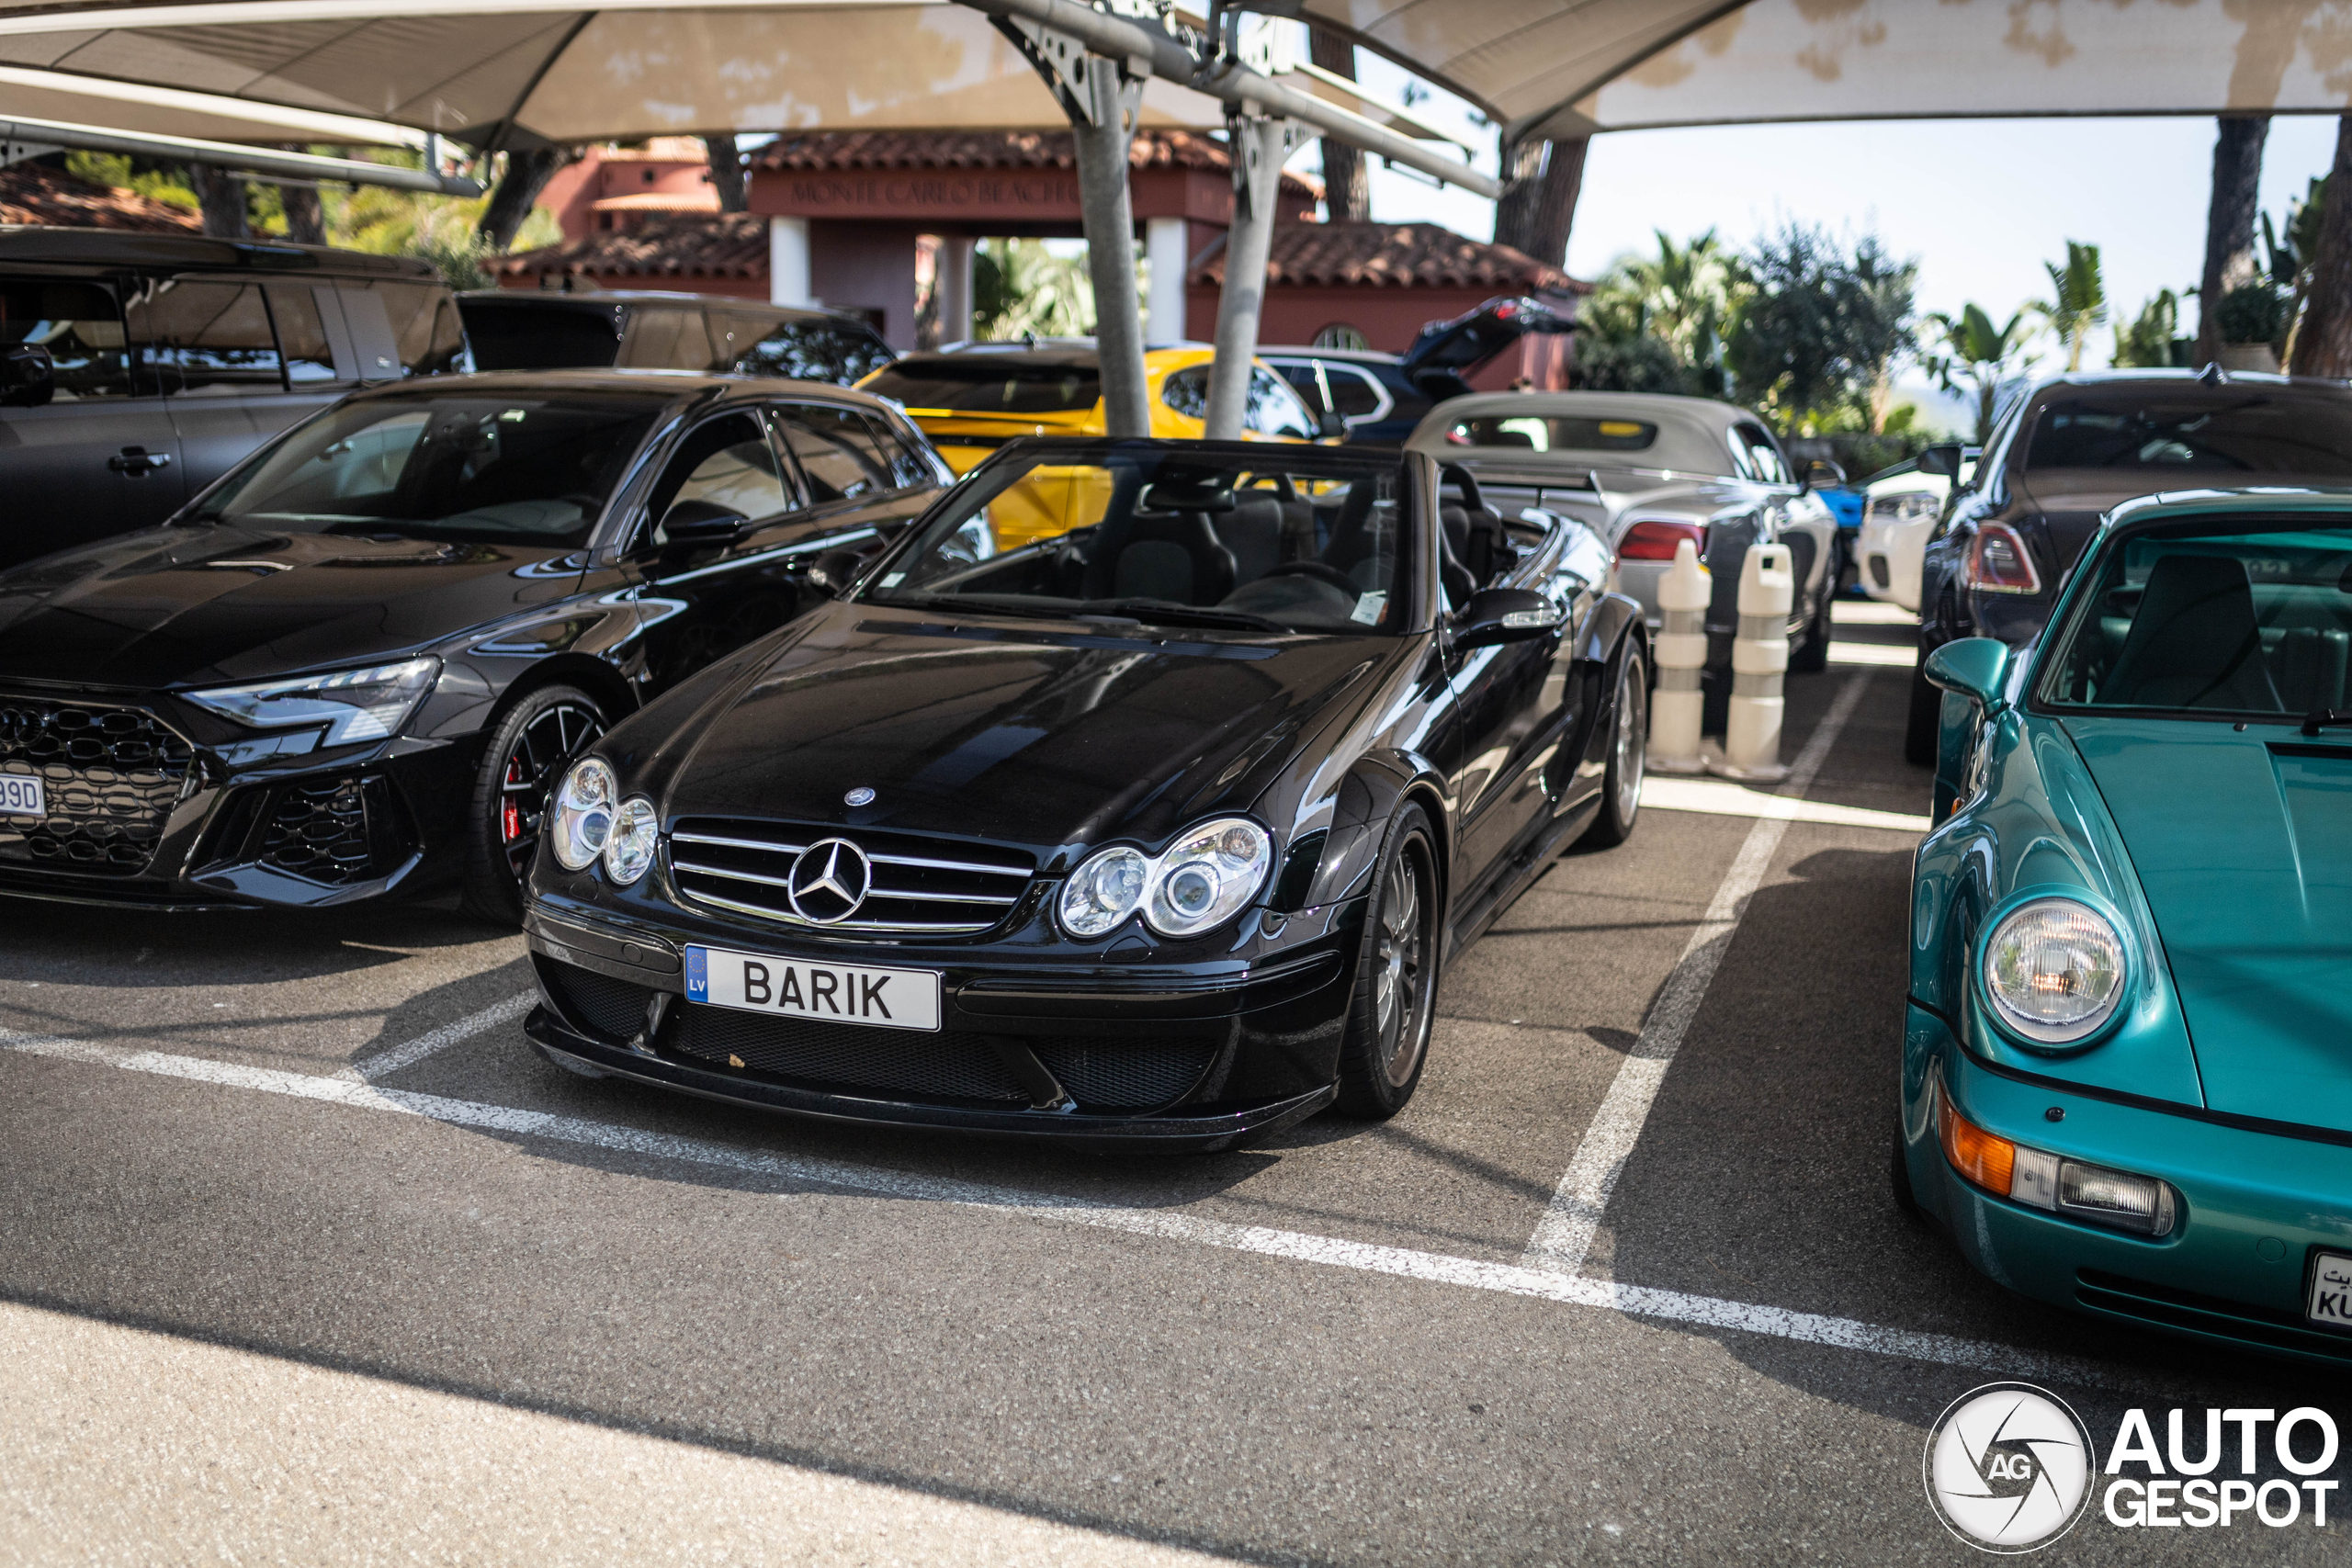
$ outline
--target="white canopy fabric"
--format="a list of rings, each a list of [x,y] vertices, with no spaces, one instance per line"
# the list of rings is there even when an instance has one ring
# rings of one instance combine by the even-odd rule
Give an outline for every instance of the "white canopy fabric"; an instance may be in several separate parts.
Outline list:
[[[0,4],[0,64],[199,91],[226,97],[375,119],[485,141],[506,121],[515,129],[509,143],[582,141],[678,133],[816,129],[1027,129],[1064,127],[1066,116],[1025,60],[981,13],[936,0],[625,0],[584,9],[574,0],[232,0],[220,4],[136,4],[73,9]],[[1150,126],[1218,127],[1225,110],[1213,97],[1156,80],[1145,92],[1141,120]],[[0,81],[0,113],[35,111]]]
[[[131,133],[243,143],[325,142],[350,145],[423,147],[426,134],[414,129],[346,116],[254,103],[204,94],[0,65],[0,117],[19,117],[107,128]]]
[[[1676,126],[1860,118],[2248,112],[2337,114],[2352,106],[2352,0],[1301,0],[1304,14],[1476,103],[1503,123],[1506,139]]]

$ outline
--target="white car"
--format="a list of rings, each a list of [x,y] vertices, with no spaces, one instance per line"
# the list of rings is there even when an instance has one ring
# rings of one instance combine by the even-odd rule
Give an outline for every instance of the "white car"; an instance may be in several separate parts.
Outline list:
[[[1951,492],[1951,482],[1945,476],[1919,472],[1915,463],[1905,461],[1880,472],[1862,486],[1865,507],[1856,548],[1859,583],[1869,596],[1916,613],[1919,607],[1924,552]],[[1976,453],[1971,448],[1963,453],[1962,479],[1973,470]]]

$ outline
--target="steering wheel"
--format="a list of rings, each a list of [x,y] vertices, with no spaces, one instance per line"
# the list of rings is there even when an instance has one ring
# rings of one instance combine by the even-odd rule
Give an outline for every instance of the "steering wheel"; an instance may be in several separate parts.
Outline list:
[[[1256,581],[1261,581],[1279,577],[1302,576],[1336,587],[1351,596],[1359,595],[1363,591],[1355,581],[1335,567],[1317,559],[1305,558],[1277,565],[1261,575]]]

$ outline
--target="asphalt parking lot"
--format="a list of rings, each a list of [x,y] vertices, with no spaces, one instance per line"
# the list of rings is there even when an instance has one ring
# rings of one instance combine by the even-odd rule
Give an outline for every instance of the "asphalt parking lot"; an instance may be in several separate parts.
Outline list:
[[[1884,1179],[1900,1028],[1909,864],[1927,776],[1901,761],[1903,626],[1853,618],[1828,673],[1791,680],[1785,794],[1704,783],[1661,790],[1625,848],[1566,855],[1445,977],[1429,1075],[1407,1112],[1384,1126],[1318,1118],[1261,1146],[1206,1157],[1112,1156],[799,1124],[567,1075],[529,1051],[519,1029],[530,981],[520,939],[431,907],[322,918],[155,917],[11,906],[0,1019],[0,1561],[1161,1562],[1189,1551],[1268,1563],[1968,1560],[1921,1496],[1921,1440],[1948,1403],[1994,1378],[2043,1382],[2105,1438],[2128,1407],[2323,1404],[2352,1411],[2332,1377],[2096,1325],[2008,1296],[1890,1204]],[[2091,1515],[2048,1561],[2343,1561],[2342,1526],[2126,1532]]]

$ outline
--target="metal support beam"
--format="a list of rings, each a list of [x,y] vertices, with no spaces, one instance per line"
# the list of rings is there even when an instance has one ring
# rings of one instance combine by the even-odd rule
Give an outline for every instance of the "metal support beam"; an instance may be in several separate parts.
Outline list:
[[[1238,117],[1228,119],[1228,140],[1234,152],[1235,213],[1227,236],[1204,430],[1207,439],[1234,440],[1242,436],[1263,302],[1266,275],[1279,198],[1280,172],[1290,152],[1301,143],[1303,128],[1293,121]]]
[[[442,174],[429,162],[427,168],[416,169],[201,140],[130,133],[62,122],[15,117],[0,118],[0,143],[11,149],[28,145],[45,151],[66,148],[124,153],[176,163],[202,164],[266,177],[367,185],[464,197],[479,197],[483,187],[469,178]],[[437,152],[438,138],[429,138],[429,146]],[[12,152],[6,162],[28,154]]]

